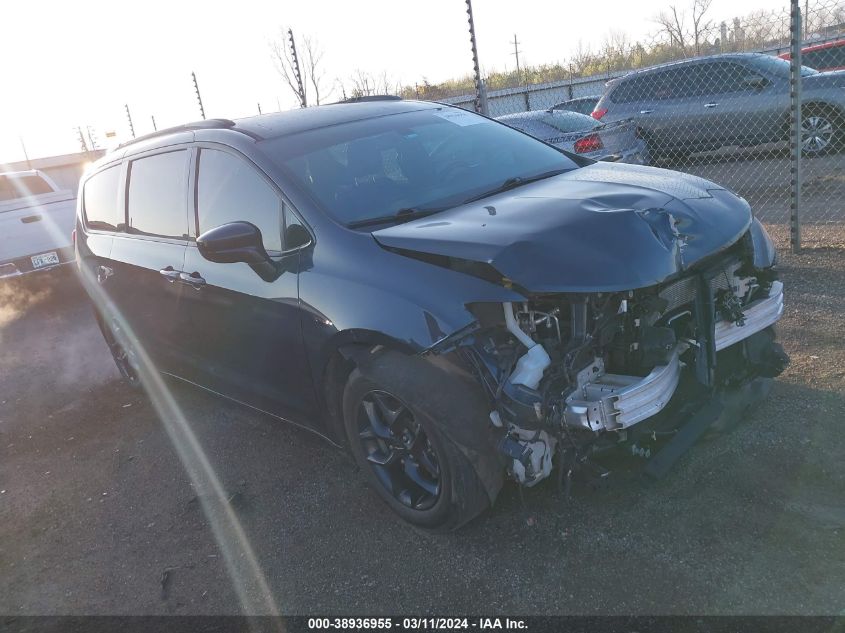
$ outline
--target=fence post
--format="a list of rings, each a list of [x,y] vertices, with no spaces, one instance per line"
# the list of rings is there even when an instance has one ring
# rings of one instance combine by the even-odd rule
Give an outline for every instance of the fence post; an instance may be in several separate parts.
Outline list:
[[[791,0],[790,23],[790,98],[791,112],[790,135],[790,240],[792,252],[797,253],[801,248],[801,223],[802,181],[802,114],[801,99],[802,81],[801,77],[802,17],[799,4],[801,0]]]
[[[487,86],[485,80],[481,80],[480,84],[481,88],[480,95],[480,111],[484,116],[489,116],[489,108],[487,94]]]
[[[202,118],[204,121],[206,118],[203,105],[196,77],[195,72],[192,71],[192,79],[195,91],[196,96],[198,100],[199,107]]]
[[[132,120],[131,114],[128,105],[129,104],[125,104],[125,109],[128,121],[130,131],[132,138],[136,137]]]

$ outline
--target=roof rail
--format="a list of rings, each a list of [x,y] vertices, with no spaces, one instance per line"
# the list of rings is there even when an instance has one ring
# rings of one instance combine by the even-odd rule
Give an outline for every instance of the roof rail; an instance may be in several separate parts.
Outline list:
[[[235,122],[229,119],[219,118],[206,119],[163,129],[138,137],[120,144],[116,149],[121,149],[139,142],[175,133],[189,131],[207,129],[229,129],[235,127]]]
[[[402,100],[402,97],[395,95],[363,95],[365,96],[352,97],[336,102],[340,104],[353,103],[377,101],[389,101]]]

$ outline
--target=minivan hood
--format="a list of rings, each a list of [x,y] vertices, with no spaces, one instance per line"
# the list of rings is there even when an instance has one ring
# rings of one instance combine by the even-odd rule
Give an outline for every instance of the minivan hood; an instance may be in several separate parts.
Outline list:
[[[414,256],[426,254],[488,264],[507,280],[532,293],[617,291],[651,286],[681,273],[701,260],[734,244],[751,225],[751,209],[744,200],[705,179],[672,171],[634,165],[597,163],[427,217],[375,231],[372,235],[382,246]]]

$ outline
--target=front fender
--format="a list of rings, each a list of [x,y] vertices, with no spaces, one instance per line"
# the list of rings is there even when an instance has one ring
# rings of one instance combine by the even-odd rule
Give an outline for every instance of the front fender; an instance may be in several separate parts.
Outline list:
[[[373,248],[356,258],[347,260],[342,271],[333,260],[320,261],[315,252],[314,264],[300,272],[300,303],[302,310],[302,329],[316,386],[320,385],[327,363],[342,346],[358,343],[391,347],[410,355],[420,353],[446,337],[470,325],[475,319],[466,304],[481,302],[522,302],[526,298],[515,291],[476,277],[387,251],[372,243]]]

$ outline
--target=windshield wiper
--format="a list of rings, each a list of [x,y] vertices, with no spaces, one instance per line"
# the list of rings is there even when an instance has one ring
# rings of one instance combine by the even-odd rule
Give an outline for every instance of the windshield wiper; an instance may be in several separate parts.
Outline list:
[[[401,209],[391,215],[363,219],[348,223],[346,227],[354,229],[381,224],[404,222],[434,214],[456,206],[469,203],[527,184],[557,175],[570,170],[566,168],[561,168],[526,177],[517,176],[509,178],[495,188],[455,204],[437,207],[413,207]]]
[[[403,208],[391,215],[369,218],[347,223],[347,228],[360,228],[379,224],[404,222],[423,217],[442,211],[450,207],[434,207],[428,208],[423,207],[419,208]]]
[[[467,204],[500,193],[534,182],[564,173],[570,169],[562,168],[541,173],[533,176],[523,177],[519,176],[508,178],[498,186],[492,189],[465,200],[460,204]]]

